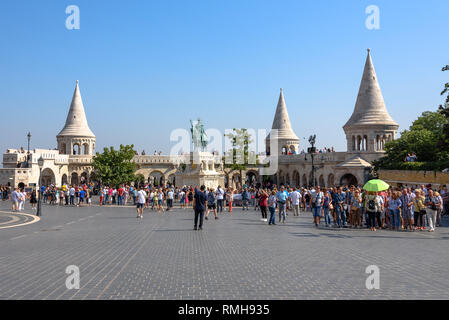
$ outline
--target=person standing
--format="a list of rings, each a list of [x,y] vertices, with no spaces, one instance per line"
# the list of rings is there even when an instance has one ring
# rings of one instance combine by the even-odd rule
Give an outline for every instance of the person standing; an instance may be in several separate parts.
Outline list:
[[[414,221],[413,213],[412,208],[413,210],[413,199],[411,195],[409,193],[407,188],[404,188],[400,197],[401,203],[401,208],[403,223],[404,229],[414,230],[414,224],[413,219]]]
[[[320,190],[320,186],[317,186],[313,192],[312,190],[311,197],[313,214],[315,227],[318,227],[320,223],[320,219],[322,215],[322,208],[324,200],[324,195],[322,191]]]
[[[99,190],[100,198],[99,203],[101,207],[104,203],[103,204],[104,200],[104,191],[103,187],[100,186]]]
[[[258,192],[257,201],[258,201],[262,216],[262,221],[266,222],[268,221],[267,216],[268,198],[268,192],[265,190],[261,189],[260,188]]]
[[[205,219],[208,220],[208,216],[210,212],[212,209],[216,220],[218,219],[216,207],[216,198],[215,191],[212,187],[209,192],[207,194],[207,211]]]
[[[26,199],[25,192],[21,189],[19,189],[18,196],[18,211],[23,211],[24,209],[25,197]]]
[[[371,231],[376,231],[376,216],[379,211],[380,213],[381,207],[381,203],[379,198],[376,193],[377,192],[370,192],[366,195],[365,200],[365,205],[366,211],[368,214],[368,218],[369,226]]]
[[[437,213],[436,222],[436,226],[439,227],[441,226],[441,214],[443,210],[443,200],[440,194],[441,193],[435,192],[435,194],[434,194],[437,199]]]
[[[69,191],[70,199],[70,205],[75,205],[75,188],[72,186],[74,185],[72,185]]]
[[[438,197],[436,197],[433,190],[429,188],[425,201],[427,215],[429,228],[429,232],[435,232],[437,213],[437,206],[439,205],[439,201]]]
[[[331,216],[332,202],[332,198],[327,189],[324,189],[323,196],[324,194],[323,201],[323,212],[325,220],[325,225],[326,227],[330,227],[331,225]]]
[[[19,194],[16,187],[11,194],[12,208],[12,212],[16,212],[18,211],[19,201]]]
[[[245,207],[247,211],[249,210],[248,205],[249,200],[250,196],[250,194],[247,189],[246,187],[242,192],[242,210],[245,210]]]
[[[159,188],[157,196],[158,206],[158,214],[161,211],[163,211],[162,204],[163,206],[164,194],[162,190],[162,188]]]
[[[224,194],[225,193],[221,186],[218,186],[216,193],[217,205],[217,213],[223,212],[223,208]]]
[[[362,200],[362,198],[359,191],[357,190],[352,194],[351,199],[349,204],[350,206],[350,210],[352,219],[351,220],[351,228],[355,228],[359,227],[361,214]]]
[[[137,193],[137,218],[143,219],[143,210],[146,200],[146,192],[140,187],[139,186],[139,190]]]
[[[36,189],[33,189],[30,196],[30,203],[32,207],[33,210],[36,210],[37,199],[36,194]]]
[[[274,190],[272,190],[267,202],[270,213],[269,225],[276,225],[275,220],[276,203],[277,201],[276,195],[276,191]]]
[[[336,217],[338,226],[340,228],[345,227],[346,221],[346,216],[344,210],[343,205],[345,201],[345,195],[346,194],[342,193],[342,189],[343,188],[339,187],[337,189],[337,193],[334,194],[334,198],[332,200],[333,204],[334,202],[335,213]]]
[[[293,188],[295,189],[289,195],[294,215],[295,216],[299,216],[300,214],[300,208],[301,194],[299,193],[297,188]]]
[[[229,213],[232,213],[232,205],[234,196],[234,192],[232,188],[229,187],[227,193],[226,191],[226,195],[228,203],[228,209]]]
[[[276,193],[276,201],[279,205],[278,207],[279,221],[285,223],[286,217],[286,207],[288,196],[288,194],[283,185],[281,185],[280,189],[281,190]]]
[[[423,224],[422,220],[423,216],[422,214],[423,210],[425,210],[424,206],[424,202],[425,198],[422,195],[421,191],[417,188],[415,191],[415,196],[413,200],[414,214],[415,231],[416,230],[422,230],[422,226]]]
[[[393,230],[400,230],[400,208],[402,207],[402,203],[398,194],[398,193],[393,191],[391,194],[391,197],[388,198],[388,210],[390,218],[392,231]]]
[[[205,192],[205,186],[201,184],[200,190],[196,189],[195,188],[195,192],[193,200],[193,206],[195,215],[194,220],[194,230],[202,230],[204,214],[205,209],[207,205],[207,198]]]
[[[169,211],[172,211],[174,198],[174,194],[173,189],[169,189],[169,191],[167,193],[167,209],[165,210]]]

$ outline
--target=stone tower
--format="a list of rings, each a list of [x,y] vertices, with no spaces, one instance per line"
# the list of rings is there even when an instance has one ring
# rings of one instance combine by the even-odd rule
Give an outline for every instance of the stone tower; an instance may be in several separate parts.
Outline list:
[[[61,154],[78,155],[94,155],[96,137],[90,129],[88,125],[80,92],[79,87],[79,81],[77,80],[75,89],[69,111],[64,128],[61,131],[57,136],[58,149]]]
[[[399,126],[391,117],[387,111],[370,54],[370,49],[368,49],[367,57],[359,90],[354,110],[352,115],[343,128],[345,132],[347,141],[347,151],[350,153],[367,154],[367,160],[372,160],[369,158],[377,158],[376,154],[384,152],[385,143],[394,139]]]
[[[270,139],[277,139],[278,143],[278,155],[284,154],[288,154],[290,150],[293,154],[293,152],[298,153],[299,145],[299,139],[294,132],[292,128],[287,109],[285,102],[282,88],[281,88],[278,102],[275,115],[272,126],[272,129],[266,138],[266,148],[267,154],[271,154],[273,150],[270,150]]]

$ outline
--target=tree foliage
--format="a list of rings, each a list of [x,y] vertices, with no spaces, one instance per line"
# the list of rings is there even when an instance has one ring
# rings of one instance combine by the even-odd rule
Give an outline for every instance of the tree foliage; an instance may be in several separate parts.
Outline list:
[[[444,106],[441,104],[436,112],[425,111],[422,115],[415,120],[408,130],[403,131],[400,138],[387,143],[385,147],[386,152],[385,156],[373,163],[375,168],[394,169],[429,170],[430,167],[434,170],[440,170],[449,167],[449,83],[446,83],[441,95],[447,94]],[[416,153],[419,162],[404,162],[405,157],[412,152]],[[449,65],[443,68],[442,71],[449,71]]]
[[[97,152],[93,159],[93,167],[98,178],[103,184],[112,185],[118,185],[131,182],[136,180],[136,177],[134,173],[136,169],[136,164],[132,160],[135,154],[134,145],[125,145],[127,146],[120,145],[120,149],[116,151],[112,145],[109,149],[104,147],[104,152],[100,154]]]
[[[230,140],[232,145],[232,149],[225,151],[229,154],[232,154],[232,164],[228,163],[225,163],[225,166],[234,170],[238,170],[240,173],[240,178],[243,183],[242,172],[244,170],[246,170],[248,164],[250,164],[251,160],[249,151],[249,147],[254,141],[247,129],[243,128],[234,128],[232,133],[224,134]]]

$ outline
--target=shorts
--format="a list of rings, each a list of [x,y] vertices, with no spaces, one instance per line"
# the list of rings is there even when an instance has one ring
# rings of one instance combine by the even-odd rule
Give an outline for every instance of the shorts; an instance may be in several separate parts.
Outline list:
[[[414,219],[414,216],[411,210],[406,210],[408,209],[402,211],[402,218],[405,219],[409,220],[410,219]]]
[[[137,203],[137,209],[143,208],[144,207],[144,203]]]
[[[380,214],[381,219],[385,219],[386,218],[386,214],[385,211],[382,211]]]
[[[212,209],[215,210],[216,208],[216,204],[215,203],[213,204],[208,204],[207,208],[208,206],[208,209]]]
[[[161,206],[162,204],[162,200],[158,200],[158,205]]]
[[[312,208],[313,213],[313,217],[321,217],[321,207],[316,207]]]

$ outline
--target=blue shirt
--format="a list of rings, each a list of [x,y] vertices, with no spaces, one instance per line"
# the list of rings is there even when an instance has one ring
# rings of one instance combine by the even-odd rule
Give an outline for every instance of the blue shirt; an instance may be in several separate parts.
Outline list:
[[[284,190],[282,193],[282,191],[278,191],[276,195],[277,200],[281,202],[285,203],[288,197],[288,193]]]

